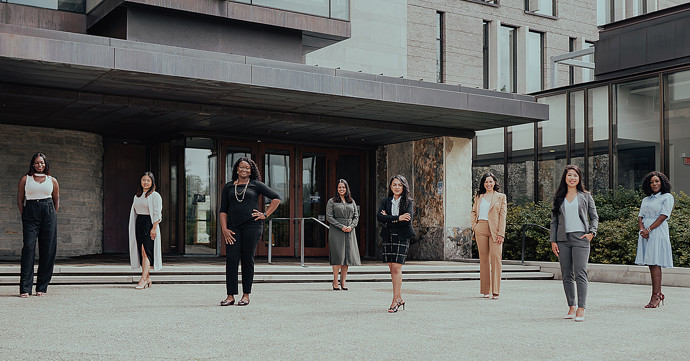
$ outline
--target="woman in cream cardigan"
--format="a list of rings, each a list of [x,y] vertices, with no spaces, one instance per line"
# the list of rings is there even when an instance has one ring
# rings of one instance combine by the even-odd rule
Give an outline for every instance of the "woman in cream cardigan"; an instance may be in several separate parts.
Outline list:
[[[159,223],[161,222],[162,214],[162,199],[159,193],[154,190],[156,189],[155,178],[151,172],[145,172],[141,178],[138,191],[134,198],[130,214],[129,227],[129,240],[130,262],[132,270],[142,270],[142,275],[135,289],[144,289],[152,285],[149,272],[151,267],[156,271],[162,269],[162,259],[160,231]]]
[[[491,173],[487,173],[482,176],[471,213],[472,217],[471,225],[474,233],[473,237],[476,241],[479,253],[480,265],[480,293],[486,298],[498,299],[500,291],[502,248],[505,235],[507,207],[506,195],[498,192],[499,188],[496,177]]]

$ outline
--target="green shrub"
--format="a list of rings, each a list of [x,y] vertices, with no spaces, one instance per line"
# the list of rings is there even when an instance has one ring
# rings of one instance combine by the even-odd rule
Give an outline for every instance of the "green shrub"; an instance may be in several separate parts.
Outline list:
[[[620,188],[614,192],[610,191],[593,195],[600,219],[597,236],[593,239],[589,262],[612,264],[634,264],[636,255],[638,236],[638,222],[639,206],[644,196],[641,192]],[[551,201],[543,201],[539,203],[515,204],[509,203],[508,208],[506,238],[503,251],[503,259],[521,260],[522,232],[522,225],[528,223],[537,224],[548,229],[550,225]],[[690,267],[690,197],[681,191],[680,193],[673,193],[675,200],[674,210],[668,222],[673,252],[674,267]],[[525,233],[525,260],[544,261],[558,261],[551,251],[549,239],[549,231],[533,226],[528,226]],[[476,257],[476,245],[473,245],[474,253]]]

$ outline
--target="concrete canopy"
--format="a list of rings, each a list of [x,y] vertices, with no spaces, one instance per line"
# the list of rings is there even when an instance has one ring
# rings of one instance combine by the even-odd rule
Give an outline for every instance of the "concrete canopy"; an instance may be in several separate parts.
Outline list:
[[[475,131],[548,119],[548,107],[529,96],[344,71],[241,56],[9,25],[0,25],[0,123],[82,130],[114,137],[139,138],[163,138],[182,133],[199,133],[260,139],[288,140],[295,142],[368,147],[438,136],[472,137]]]

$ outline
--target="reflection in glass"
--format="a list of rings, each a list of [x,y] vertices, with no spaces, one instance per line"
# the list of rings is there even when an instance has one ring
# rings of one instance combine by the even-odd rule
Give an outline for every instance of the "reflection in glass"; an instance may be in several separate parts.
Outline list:
[[[690,195],[690,165],[684,163],[690,160],[690,71],[684,71],[668,75],[667,80],[666,98],[664,113],[665,119],[668,123],[669,145],[669,178],[675,192],[682,191]]]
[[[508,184],[501,189],[506,193],[509,202],[522,204],[534,201],[534,130],[535,125],[531,123],[521,125],[508,127],[508,136],[512,143],[511,150],[508,155]]]
[[[217,196],[216,173],[216,164],[217,158],[211,149],[185,148],[186,219],[185,254],[210,254],[215,255],[217,251],[216,232],[216,200]]]
[[[331,195],[328,192],[326,154],[304,153],[302,160],[302,205],[303,212],[302,217],[313,217],[325,222],[326,203]],[[322,248],[326,246],[327,234],[326,228],[319,224],[311,220],[306,220],[304,226],[304,233],[305,247],[317,247]]]
[[[498,90],[506,92],[515,92],[516,74],[515,70],[516,60],[516,43],[515,28],[501,25],[499,29],[499,42],[498,73]]]
[[[644,176],[649,171],[659,169],[660,163],[660,111],[658,78],[654,77],[616,85],[614,122],[617,130],[617,136],[614,140],[614,171],[618,186],[622,186],[628,189],[638,189]]]
[[[548,97],[539,98],[538,101],[549,105],[549,120],[537,123],[538,147],[538,192],[537,196],[539,201],[552,199],[559,182],[563,170],[566,165],[566,97],[565,93]]]
[[[589,182],[586,187],[591,191],[597,193],[603,192],[609,189],[609,120],[608,87],[605,86],[588,90],[588,113],[589,125],[592,130],[592,134],[589,140],[589,167],[588,171],[589,177]]]
[[[543,84],[543,75],[544,71],[543,60],[543,34],[539,32],[529,31],[527,35],[527,50],[526,59],[527,63],[526,80],[526,92],[529,93],[542,90]]]
[[[479,186],[480,179],[485,173],[490,172],[496,176],[501,186],[504,178],[504,128],[497,128],[476,132],[476,146],[477,152],[475,160],[473,161],[472,176],[472,194],[475,194]]]
[[[290,199],[289,182],[290,166],[289,168],[290,160],[289,151],[277,150],[267,150],[265,156],[264,183],[279,194],[282,200],[280,204],[273,214],[272,218],[290,217],[289,209]],[[274,220],[273,225],[273,247],[290,247],[290,225],[289,221]],[[263,204],[269,204],[271,200],[265,199]],[[263,239],[268,240],[267,235]]]
[[[570,92],[570,103],[569,105],[571,133],[570,152],[570,164],[578,166],[583,173],[583,177],[585,172],[584,161],[585,149],[584,145],[586,132],[585,133],[584,114],[584,91]]]

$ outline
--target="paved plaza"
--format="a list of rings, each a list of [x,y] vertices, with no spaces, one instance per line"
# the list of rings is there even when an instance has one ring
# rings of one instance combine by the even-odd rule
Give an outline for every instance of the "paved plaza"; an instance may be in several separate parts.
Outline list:
[[[407,282],[402,286],[407,308],[395,315],[386,312],[391,296],[389,282],[349,282],[349,291],[331,291],[329,283],[256,283],[249,307],[217,306],[225,294],[224,284],[154,284],[151,289],[137,291],[130,285],[56,285],[50,287],[48,297],[17,298],[17,286],[0,286],[1,312],[4,327],[0,328],[0,359],[97,360],[290,360],[601,360],[688,360],[687,346],[690,335],[690,314],[687,310],[690,288],[665,287],[666,304],[658,309],[643,309],[650,295],[650,286],[590,282],[587,319],[582,323],[561,319],[567,310],[560,280],[507,280],[502,283],[501,300],[489,300],[478,297],[478,281]]]

